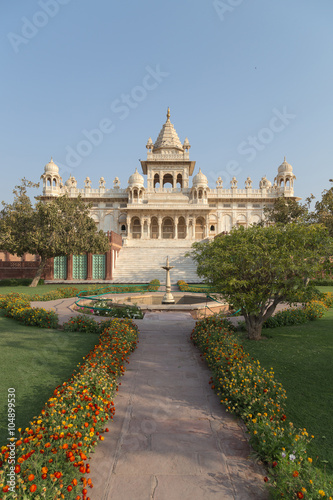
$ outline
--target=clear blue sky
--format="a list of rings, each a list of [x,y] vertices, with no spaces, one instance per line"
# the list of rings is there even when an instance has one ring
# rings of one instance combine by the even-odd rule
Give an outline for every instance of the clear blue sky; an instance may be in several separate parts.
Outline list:
[[[187,135],[191,145],[191,157],[207,176],[212,189],[219,174],[224,180],[224,187],[229,187],[230,177],[235,174],[242,188],[247,175],[253,178],[255,188],[263,174],[273,181],[284,154],[293,166],[296,177],[295,194],[305,199],[311,192],[318,198],[333,176],[332,160],[333,156],[332,120],[333,112],[333,5],[332,0],[219,0],[153,0],[111,2],[107,0],[18,0],[0,4],[1,43],[1,90],[0,155],[1,167],[0,200],[11,201],[13,188],[23,176],[37,182],[51,156],[60,168],[64,182],[72,172],[81,188],[86,175],[91,177],[93,187],[97,187],[99,178],[103,175],[109,188],[115,176],[120,177],[121,187],[126,187],[128,178],[146,155],[146,142],[150,135],[154,142],[166,117],[167,106],[171,107],[171,119],[182,142]],[[102,125],[103,133],[88,134]],[[68,151],[82,152],[74,158]]]

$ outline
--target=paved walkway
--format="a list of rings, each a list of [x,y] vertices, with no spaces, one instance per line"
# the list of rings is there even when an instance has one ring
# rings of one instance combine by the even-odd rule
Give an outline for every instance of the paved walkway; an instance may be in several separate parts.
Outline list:
[[[189,314],[148,313],[143,320],[136,321],[140,331],[138,350],[131,354],[130,361],[115,400],[116,414],[113,422],[109,423],[110,432],[105,434],[105,440],[99,444],[91,457],[91,476],[94,488],[88,492],[91,500],[265,500],[269,497],[263,487],[264,470],[259,468],[249,457],[250,451],[242,426],[232,415],[227,414],[208,384],[210,373],[189,338],[195,323]]]
[[[268,495],[263,486],[265,471],[249,458],[251,451],[248,444],[242,423],[226,412],[208,383],[210,376],[209,370],[190,340],[190,334],[196,323],[189,313],[146,313],[144,320],[135,320],[140,330],[138,349],[131,354],[130,361],[115,400],[116,413],[113,421],[108,424],[110,432],[104,434],[105,440],[99,443],[91,457],[91,476],[94,488],[88,491],[92,500],[268,500]],[[60,325],[76,313],[69,309],[76,299],[62,299],[48,302],[35,302],[31,305],[57,311]]]

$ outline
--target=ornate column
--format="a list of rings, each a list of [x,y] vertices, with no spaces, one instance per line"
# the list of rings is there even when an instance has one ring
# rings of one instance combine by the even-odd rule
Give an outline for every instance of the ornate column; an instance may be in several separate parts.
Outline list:
[[[210,216],[206,215],[205,220],[205,229],[204,234],[206,238],[209,236],[209,217]]]
[[[147,236],[149,240],[151,237],[151,217],[149,217],[151,216],[147,217]]]
[[[131,218],[128,214],[126,217],[127,233],[127,238],[130,239],[131,239]]]
[[[186,232],[185,239],[189,239],[189,217],[187,214],[185,217]]]
[[[162,237],[162,217],[160,216],[158,216],[158,239],[161,239]]]
[[[176,216],[174,219],[175,230],[174,233],[174,239],[178,239],[178,227],[179,217]]]

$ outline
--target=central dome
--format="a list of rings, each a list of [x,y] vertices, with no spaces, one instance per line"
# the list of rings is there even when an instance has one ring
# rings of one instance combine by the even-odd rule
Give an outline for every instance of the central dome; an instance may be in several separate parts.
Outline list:
[[[159,134],[157,139],[154,144],[153,149],[154,152],[163,149],[176,149],[183,152],[184,150],[183,146],[172,123],[170,121],[170,108],[168,108],[167,117],[167,121],[163,126]]]

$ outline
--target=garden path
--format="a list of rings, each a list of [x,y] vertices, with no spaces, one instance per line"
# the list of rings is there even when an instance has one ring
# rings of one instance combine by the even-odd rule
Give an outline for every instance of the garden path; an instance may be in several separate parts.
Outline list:
[[[265,500],[269,497],[263,486],[264,471],[249,458],[250,451],[242,424],[226,412],[208,384],[210,372],[189,339],[195,323],[189,314],[148,313],[143,320],[136,321],[140,331],[138,348],[132,355],[115,401],[116,414],[104,441],[100,442],[90,460],[93,489],[89,491],[90,500],[203,500]]]

